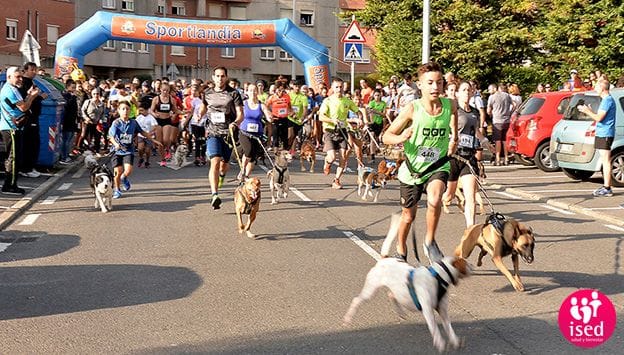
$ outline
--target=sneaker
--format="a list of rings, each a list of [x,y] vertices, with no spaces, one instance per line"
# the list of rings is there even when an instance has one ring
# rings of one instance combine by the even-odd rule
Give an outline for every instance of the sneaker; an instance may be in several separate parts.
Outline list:
[[[213,194],[211,204],[214,210],[220,209],[221,201],[221,200],[217,194]]]
[[[163,160],[158,164],[162,167],[166,167],[167,165],[167,164],[165,160]]]
[[[444,257],[438,246],[436,241],[433,241],[433,243],[429,245],[425,243],[423,243],[423,248],[425,256],[428,258],[431,264],[440,260]]]
[[[138,163],[138,167],[140,168],[143,167],[144,161],[143,157],[142,159],[141,157]]]
[[[2,187],[1,191],[3,194],[18,195],[23,195],[25,194],[25,190],[16,186],[15,187],[11,187],[5,188],[7,187]]]
[[[339,180],[340,179],[334,179],[334,182],[332,184],[332,188],[335,189],[342,189],[343,186],[342,185]]]
[[[391,257],[398,259],[398,260],[403,262],[407,262],[407,255],[403,255],[397,252],[395,252],[395,254]]]
[[[324,163],[324,167],[323,171],[324,175],[329,175],[331,167],[331,164],[325,161]]]
[[[200,166],[200,161],[199,159],[195,159],[193,163],[195,166]]]
[[[117,199],[122,197],[122,194],[120,190],[118,189],[114,189],[112,197],[113,199]]]
[[[218,186],[220,189],[223,185],[225,180],[225,175],[219,175],[218,182]]]
[[[169,161],[170,159],[171,161],[171,152],[169,151],[168,150],[165,156],[165,160]]]
[[[68,165],[72,163],[72,161],[69,157],[64,159],[63,159],[59,161],[59,164],[64,165]]]
[[[131,184],[129,180],[126,176],[122,175],[121,179],[122,185],[123,183],[123,188],[125,191],[129,191],[131,188]]]
[[[593,192],[593,196],[598,197],[609,197],[613,196],[612,188],[603,186]]]
[[[145,168],[149,168],[151,164],[150,163],[149,161],[146,161],[144,166]]]
[[[200,162],[202,166],[206,165],[206,158],[202,156],[201,158],[200,156]]]

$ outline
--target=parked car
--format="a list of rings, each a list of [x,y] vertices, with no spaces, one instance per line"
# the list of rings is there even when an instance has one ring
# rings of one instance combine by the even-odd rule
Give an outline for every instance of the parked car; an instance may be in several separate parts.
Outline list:
[[[560,168],[550,159],[550,140],[553,127],[562,117],[574,92],[566,91],[558,91],[546,93],[534,93],[522,104],[512,117],[506,139],[506,144],[508,151],[514,153],[517,161],[525,165],[535,165],[542,170],[548,172],[556,171]]]
[[[551,140],[551,158],[555,160],[567,176],[576,180],[588,180],[596,171],[601,171],[602,167],[600,158],[594,147],[596,122],[586,115],[578,111],[577,105],[589,105],[593,112],[597,112],[601,99],[594,90],[573,95],[562,120],[553,129]],[[624,89],[614,89],[610,91],[616,103],[616,113],[615,136],[611,151],[612,182],[613,186],[624,186]]]

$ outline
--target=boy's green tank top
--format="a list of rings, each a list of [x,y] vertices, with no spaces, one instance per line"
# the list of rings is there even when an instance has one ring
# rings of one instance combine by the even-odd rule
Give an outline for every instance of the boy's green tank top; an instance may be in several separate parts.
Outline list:
[[[446,98],[440,98],[442,109],[441,113],[435,116],[428,115],[420,99],[413,102],[414,110],[412,118],[412,135],[408,140],[404,142],[404,149],[405,157],[409,162],[414,172],[422,172],[430,165],[439,159],[447,155],[450,140],[449,136],[450,132],[450,124],[452,109],[450,100]],[[450,164],[448,162],[441,167],[419,178],[414,178],[411,173],[405,162],[399,167],[398,177],[399,181],[411,185],[418,185],[427,181],[433,173],[443,171],[450,172]]]

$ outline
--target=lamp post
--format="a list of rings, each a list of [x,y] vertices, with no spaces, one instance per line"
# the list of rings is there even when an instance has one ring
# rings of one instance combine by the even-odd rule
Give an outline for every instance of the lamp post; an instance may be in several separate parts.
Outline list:
[[[167,45],[163,44],[163,53],[162,72],[162,77],[166,77],[167,76],[166,59],[166,46]],[[167,18],[166,17],[167,1],[165,1],[163,7],[163,19]]]
[[[430,14],[430,0],[423,0],[423,25],[422,33],[423,31],[422,40],[422,64],[429,62],[430,50],[430,24],[429,20]]]
[[[291,59],[291,80],[296,80],[296,64],[293,57],[293,59]],[[296,21],[296,0],[292,0],[292,20],[295,25],[299,25],[298,24]]]

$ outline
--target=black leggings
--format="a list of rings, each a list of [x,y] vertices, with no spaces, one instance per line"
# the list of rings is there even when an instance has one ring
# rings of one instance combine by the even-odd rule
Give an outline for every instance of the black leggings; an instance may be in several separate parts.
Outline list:
[[[272,147],[280,147],[280,141],[283,145],[283,149],[289,149],[288,144],[288,133],[289,121],[286,117],[273,122],[273,142]]]
[[[206,146],[205,127],[201,126],[191,125],[191,133],[193,137],[195,144],[195,158],[202,157],[206,155]]]

